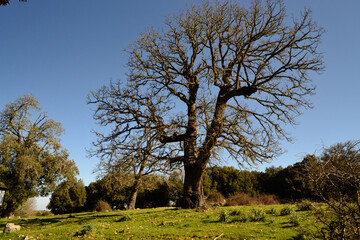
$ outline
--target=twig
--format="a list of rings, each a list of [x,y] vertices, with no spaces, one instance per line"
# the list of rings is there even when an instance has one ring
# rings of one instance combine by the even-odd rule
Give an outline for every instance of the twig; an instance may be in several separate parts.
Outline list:
[[[214,240],[217,240],[218,239],[224,235],[224,233],[223,233],[218,236],[219,237],[214,238]]]

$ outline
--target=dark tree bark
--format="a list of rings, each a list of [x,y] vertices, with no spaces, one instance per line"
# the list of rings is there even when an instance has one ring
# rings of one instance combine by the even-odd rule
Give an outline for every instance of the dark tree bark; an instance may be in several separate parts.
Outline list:
[[[205,201],[202,188],[202,176],[204,169],[203,170],[204,167],[200,165],[195,163],[196,164],[191,164],[187,165],[187,163],[184,167],[185,172],[184,189],[184,195],[183,204],[182,202],[184,208],[197,208],[205,205]]]
[[[144,172],[144,165],[142,165],[142,166],[139,170],[139,171],[135,177],[135,180],[131,190],[131,194],[130,199],[128,206],[128,209],[135,209],[136,205],[137,196],[140,185],[140,182],[143,176]]]
[[[128,207],[128,209],[135,209],[137,197],[139,185],[139,181],[137,180],[132,188],[130,199]]]

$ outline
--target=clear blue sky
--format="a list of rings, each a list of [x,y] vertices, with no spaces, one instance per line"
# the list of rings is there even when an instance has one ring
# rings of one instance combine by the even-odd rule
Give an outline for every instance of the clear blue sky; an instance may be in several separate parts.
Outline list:
[[[88,159],[86,149],[91,147],[91,142],[96,139],[90,130],[98,128],[93,121],[91,107],[86,104],[86,97],[90,91],[109,83],[110,80],[125,79],[126,65],[126,57],[123,50],[136,39],[140,32],[147,26],[161,27],[167,16],[178,12],[192,3],[200,3],[198,0],[78,0],[30,0],[20,3],[16,0],[11,0],[10,5],[0,8],[0,109],[20,96],[31,93],[38,99],[43,110],[48,112],[50,117],[61,123],[66,132],[62,137],[62,145],[69,150],[71,158],[75,160],[85,184],[95,180],[96,175],[92,173],[98,162],[96,158]],[[356,0],[339,1],[335,0],[285,0],[289,16],[298,14],[306,6],[313,10],[313,19],[326,29],[321,46],[324,56],[326,70],[320,75],[313,75],[314,82],[318,87],[312,99],[314,109],[307,111],[297,119],[298,125],[287,127],[295,142],[282,144],[287,152],[269,164],[258,166],[257,170],[262,170],[271,165],[286,166],[302,160],[304,155],[319,152],[323,145],[327,146],[340,142],[353,139],[360,139],[359,113],[358,108],[360,97],[360,63],[359,59],[360,53],[360,1]]]

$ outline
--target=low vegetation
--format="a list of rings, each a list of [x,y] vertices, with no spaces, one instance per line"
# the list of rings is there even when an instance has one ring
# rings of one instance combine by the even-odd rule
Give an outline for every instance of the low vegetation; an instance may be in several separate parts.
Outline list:
[[[311,216],[312,211],[298,211],[292,215],[280,216],[281,209],[288,207],[295,210],[295,206],[281,205],[268,205],[264,206],[239,206],[215,207],[200,209],[156,208],[152,209],[124,210],[76,213],[42,217],[17,218],[9,219],[1,219],[0,228],[4,227],[6,222],[12,222],[22,226],[21,231],[8,234],[0,233],[0,239],[23,239],[27,236],[36,239],[214,239],[220,237],[217,239],[301,239],[302,234],[316,230],[314,226],[315,218]]]

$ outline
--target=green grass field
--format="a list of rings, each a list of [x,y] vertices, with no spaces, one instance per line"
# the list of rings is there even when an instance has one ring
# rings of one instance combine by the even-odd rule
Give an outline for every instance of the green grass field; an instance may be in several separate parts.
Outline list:
[[[23,239],[27,236],[36,239],[301,239],[298,232],[314,229],[314,219],[311,215],[311,211],[294,211],[289,215],[281,215],[282,209],[287,207],[296,210],[296,205],[276,205],[274,206],[253,206],[221,207],[193,210],[170,208],[162,208],[105,212],[95,213],[91,212],[40,217],[1,219],[0,228],[4,229],[6,223],[10,222],[23,226],[20,231],[8,234],[0,232],[0,239]]]

